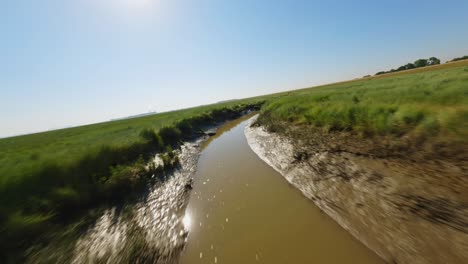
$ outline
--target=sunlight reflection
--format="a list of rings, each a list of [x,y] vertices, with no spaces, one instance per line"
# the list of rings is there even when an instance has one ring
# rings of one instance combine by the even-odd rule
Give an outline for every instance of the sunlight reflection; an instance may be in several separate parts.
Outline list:
[[[192,219],[190,213],[187,212],[183,218],[182,222],[186,230],[190,230],[191,225],[192,221]]]

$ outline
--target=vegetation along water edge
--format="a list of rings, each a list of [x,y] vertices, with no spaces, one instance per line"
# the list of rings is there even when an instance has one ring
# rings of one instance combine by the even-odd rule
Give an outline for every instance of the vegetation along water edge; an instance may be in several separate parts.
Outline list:
[[[244,99],[141,117],[9,138],[0,139],[0,226],[2,235],[0,239],[1,252],[5,254],[22,250],[45,231],[58,228],[75,216],[93,207],[129,199],[150,183],[153,175],[164,177],[164,172],[177,165],[177,156],[174,152],[182,141],[190,140],[200,134],[203,128],[224,120],[237,117],[246,110],[261,109],[257,123],[272,132],[303,139],[308,146],[334,153],[347,152],[357,155],[381,158],[397,158],[418,161],[440,162],[455,170],[455,175],[466,175],[466,155],[468,132],[468,98],[467,94],[468,74],[468,60],[459,61],[385,74],[356,80]],[[159,152],[164,164],[148,166],[148,162]],[[297,160],[306,159],[309,154],[306,150],[297,152]]]
[[[178,166],[178,157],[175,151],[183,141],[191,140],[204,134],[203,129],[221,122],[238,117],[248,111],[258,109],[263,101],[253,100],[247,104],[239,101],[219,104],[131,119],[10,138],[1,140],[2,178],[0,186],[0,219],[2,235],[0,239],[0,246],[3,260],[18,256],[30,245],[41,240],[44,234],[61,228],[67,223],[80,216],[88,210],[106,204],[112,204],[135,198],[149,185],[155,180],[164,178],[173,169]],[[154,163],[153,158],[158,152],[161,163]]]

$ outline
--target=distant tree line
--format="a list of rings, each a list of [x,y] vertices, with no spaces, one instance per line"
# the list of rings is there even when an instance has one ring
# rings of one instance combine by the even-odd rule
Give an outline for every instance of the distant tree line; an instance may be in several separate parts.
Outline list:
[[[418,68],[435,65],[440,64],[440,59],[439,59],[435,57],[432,57],[428,59],[419,59],[417,60],[413,63],[409,63],[405,65],[401,66],[396,69],[392,69],[389,71],[382,71],[375,74],[375,75],[379,75],[389,73],[402,71],[412,69]]]
[[[447,62],[452,62],[464,60],[468,59],[468,56],[462,56],[464,57],[455,58],[450,61]]]
[[[435,57],[432,57],[428,59],[419,59],[417,60],[413,63],[409,63],[405,65],[398,67],[400,68],[389,70],[391,71],[382,71],[375,74],[376,76],[378,75],[395,72],[401,71],[418,68],[434,65],[440,64],[441,60]],[[465,56],[456,58],[446,62],[454,62],[468,59],[468,56]],[[371,75],[366,75],[365,78],[370,76]]]

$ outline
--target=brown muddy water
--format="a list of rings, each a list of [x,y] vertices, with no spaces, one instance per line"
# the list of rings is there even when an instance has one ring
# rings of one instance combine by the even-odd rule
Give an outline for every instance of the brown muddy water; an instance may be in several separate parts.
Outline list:
[[[189,233],[187,243],[180,257],[179,264],[216,263],[369,263],[384,263],[380,258],[349,234],[330,218],[324,214],[309,200],[293,187],[277,172],[265,163],[250,149],[244,134],[244,129],[248,122],[246,117],[226,124],[219,129],[217,135],[206,142],[198,163],[197,171],[194,177],[194,185],[183,222]]]

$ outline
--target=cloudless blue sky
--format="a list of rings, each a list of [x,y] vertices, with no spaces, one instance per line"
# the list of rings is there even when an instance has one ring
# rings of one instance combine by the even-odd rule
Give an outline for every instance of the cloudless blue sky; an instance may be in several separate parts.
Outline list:
[[[28,0],[1,0],[0,5],[0,137],[103,121],[154,110],[159,112],[231,99],[247,97],[349,79],[393,68],[420,58],[435,56],[445,61],[454,57],[468,55],[468,0],[384,1],[286,0],[282,1],[264,0]]]

